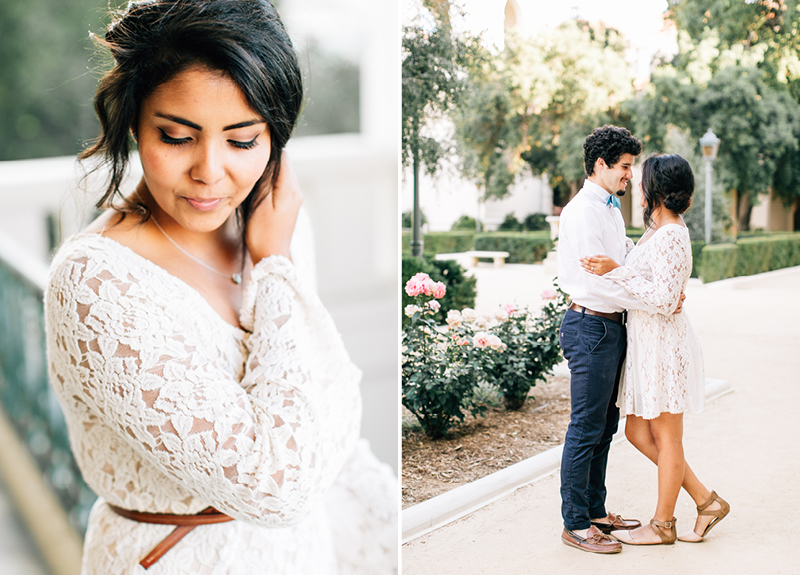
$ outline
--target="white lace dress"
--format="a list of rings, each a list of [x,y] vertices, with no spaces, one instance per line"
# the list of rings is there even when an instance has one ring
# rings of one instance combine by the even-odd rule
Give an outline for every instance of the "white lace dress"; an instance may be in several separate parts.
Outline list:
[[[112,512],[106,502],[131,510],[192,515],[210,505],[237,519],[231,522],[196,527],[146,572],[150,574],[393,574],[397,559],[397,488],[390,467],[379,463],[358,438],[361,409],[359,386],[361,373],[350,361],[332,321],[315,294],[298,282],[292,262],[278,255],[265,259],[254,268],[244,295],[240,329],[225,322],[195,289],[113,240],[91,233],[69,239],[54,258],[45,299],[50,379],[63,406],[72,448],[86,483],[100,496],[91,513],[85,542],[82,573],[102,575],[145,573],[137,563],[175,527],[134,522]]]
[[[690,276],[692,268],[691,242],[688,231],[683,225],[667,224],[653,232],[649,229],[627,256],[625,265],[602,276],[620,284],[633,296],[648,306],[648,311],[629,310],[627,326],[627,352],[623,382],[621,386],[618,404],[623,414],[633,414],[650,420],[665,412],[673,413],[698,412],[703,408],[704,392],[703,362],[699,341],[686,313],[673,314]]]

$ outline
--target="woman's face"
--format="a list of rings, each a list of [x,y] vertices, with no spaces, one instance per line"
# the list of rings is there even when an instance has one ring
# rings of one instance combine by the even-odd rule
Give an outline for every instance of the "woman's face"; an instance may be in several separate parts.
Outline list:
[[[157,88],[142,104],[137,130],[137,137],[145,183],[157,205],[155,213],[162,225],[171,225],[169,218],[187,231],[204,233],[218,229],[247,196],[264,172],[271,152],[271,138],[266,122],[249,107],[241,90],[230,78],[218,71],[197,66],[185,70]]]

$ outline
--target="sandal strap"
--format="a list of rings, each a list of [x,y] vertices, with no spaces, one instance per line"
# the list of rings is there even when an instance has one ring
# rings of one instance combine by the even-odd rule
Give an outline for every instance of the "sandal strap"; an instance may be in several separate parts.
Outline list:
[[[667,529],[671,529],[675,526],[677,521],[675,517],[670,521],[664,522],[652,519],[650,523],[659,527]]]
[[[697,506],[697,510],[699,514],[700,513],[710,506],[714,501],[718,499],[718,496],[715,491],[712,490],[711,494],[708,500],[703,504],[699,506]]]
[[[672,544],[676,539],[676,519],[674,516],[671,521],[664,522],[653,519],[650,521],[651,529],[657,534],[658,534],[664,544]],[[664,529],[668,530],[668,532],[664,533]]]

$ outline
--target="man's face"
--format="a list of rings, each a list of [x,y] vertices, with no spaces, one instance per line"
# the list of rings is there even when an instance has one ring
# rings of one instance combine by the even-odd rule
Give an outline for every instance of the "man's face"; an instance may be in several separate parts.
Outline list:
[[[624,195],[628,181],[632,179],[632,166],[636,157],[629,153],[626,153],[621,155],[617,163],[609,167],[602,158],[598,159],[595,165],[595,172],[597,176],[597,181],[607,192],[620,196]]]

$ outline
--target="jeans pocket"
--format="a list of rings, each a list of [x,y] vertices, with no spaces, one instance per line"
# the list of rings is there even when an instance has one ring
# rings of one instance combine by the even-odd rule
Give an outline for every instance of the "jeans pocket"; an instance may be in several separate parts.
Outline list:
[[[601,320],[591,320],[585,322],[585,327],[584,331],[586,344],[590,354],[594,353],[603,342],[608,334],[608,330],[606,324]]]

